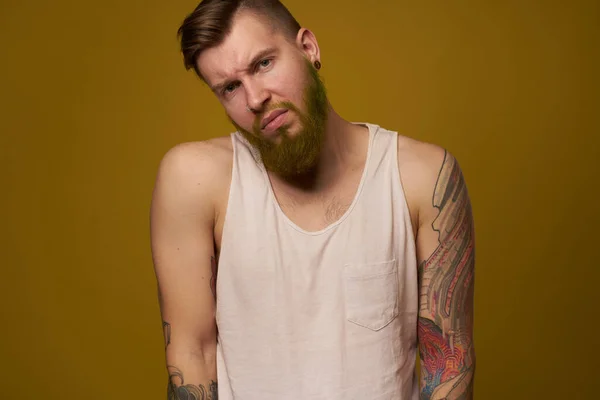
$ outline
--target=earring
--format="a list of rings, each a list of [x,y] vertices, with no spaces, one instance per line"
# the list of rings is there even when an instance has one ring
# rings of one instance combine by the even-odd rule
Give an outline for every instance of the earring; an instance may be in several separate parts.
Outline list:
[[[314,67],[318,70],[320,69],[322,65],[321,64],[319,60],[316,60],[314,63]]]

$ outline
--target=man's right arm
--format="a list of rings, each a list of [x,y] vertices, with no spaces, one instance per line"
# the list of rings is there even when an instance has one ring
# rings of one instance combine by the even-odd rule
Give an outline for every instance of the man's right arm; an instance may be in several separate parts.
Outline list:
[[[167,368],[169,375],[168,400],[189,399],[217,399],[215,302],[216,266],[213,235],[214,207],[211,184],[215,178],[214,164],[210,158],[210,146],[204,143],[177,145],[165,155],[160,165],[152,198],[150,221],[152,253],[158,288],[158,293],[164,332]]]

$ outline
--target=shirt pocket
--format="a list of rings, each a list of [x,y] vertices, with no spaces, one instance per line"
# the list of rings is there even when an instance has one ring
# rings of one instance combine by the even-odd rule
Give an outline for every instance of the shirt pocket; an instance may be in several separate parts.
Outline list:
[[[376,263],[360,264],[344,264],[344,283],[346,314],[347,320],[360,326],[376,331],[382,329],[394,320],[398,315],[398,295],[399,291],[397,261],[393,260]]]

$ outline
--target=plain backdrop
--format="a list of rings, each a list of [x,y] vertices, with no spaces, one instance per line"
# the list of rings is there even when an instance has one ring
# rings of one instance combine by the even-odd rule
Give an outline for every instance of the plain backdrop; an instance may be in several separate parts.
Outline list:
[[[475,340],[477,363],[475,399],[592,399],[597,395],[599,275],[598,249],[599,95],[600,3],[596,1],[394,1],[290,0],[284,2],[303,25],[313,30],[321,46],[324,80],[334,107],[348,120],[371,122],[414,138],[438,144],[454,154],[462,166],[472,200],[476,224]],[[0,375],[1,399],[165,399],[167,380],[161,324],[149,243],[149,206],[157,168],[163,154],[175,144],[230,134],[233,130],[218,102],[192,72],[185,72],[175,33],[181,21],[196,5],[195,1],[110,0],[92,1],[0,1],[0,266]]]

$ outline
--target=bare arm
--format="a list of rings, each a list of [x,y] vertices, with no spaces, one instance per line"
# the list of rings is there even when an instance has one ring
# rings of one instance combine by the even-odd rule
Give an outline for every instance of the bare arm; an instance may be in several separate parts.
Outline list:
[[[474,238],[473,221],[470,200],[460,167],[451,154],[438,149],[433,158],[438,169],[436,175],[430,174],[425,181],[431,183],[429,192],[423,199],[423,206],[419,208],[419,225],[417,239],[419,266],[419,304],[418,335],[421,366],[420,399],[472,399],[475,364],[475,353],[473,339],[473,299],[474,277]]]
[[[211,163],[203,144],[189,144],[176,147],[166,154],[160,165],[153,195],[151,211],[151,241],[154,265],[158,286],[158,293],[163,323],[167,368],[169,375],[168,400],[217,399],[215,299],[216,263],[214,258],[213,233],[214,209],[210,194],[211,186]]]

